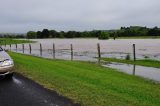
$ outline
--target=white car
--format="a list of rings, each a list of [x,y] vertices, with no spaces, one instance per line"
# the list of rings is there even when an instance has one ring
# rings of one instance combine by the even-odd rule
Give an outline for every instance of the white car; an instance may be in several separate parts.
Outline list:
[[[5,76],[12,77],[13,75],[13,71],[14,63],[10,56],[0,47],[0,76]]]

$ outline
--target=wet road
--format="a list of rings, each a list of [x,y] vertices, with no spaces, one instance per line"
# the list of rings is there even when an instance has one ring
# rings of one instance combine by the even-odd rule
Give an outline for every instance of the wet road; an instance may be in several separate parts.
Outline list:
[[[14,79],[0,78],[0,106],[76,106],[79,104],[73,104],[70,100],[63,97],[59,96],[56,92],[45,89],[41,86],[26,78],[20,75],[16,74],[15,74],[13,78]]]

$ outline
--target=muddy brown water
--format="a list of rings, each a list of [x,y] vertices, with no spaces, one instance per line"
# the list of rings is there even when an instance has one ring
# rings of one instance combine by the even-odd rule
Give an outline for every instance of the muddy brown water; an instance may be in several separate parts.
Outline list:
[[[39,43],[43,44],[42,45],[43,53],[42,52],[43,57],[51,58],[53,57],[52,54],[53,43],[55,44],[56,52],[56,58],[65,59],[70,59],[70,44],[73,44],[74,58],[74,59],[79,60],[95,60],[94,57],[97,57],[97,43],[100,43],[102,57],[108,57],[125,58],[127,54],[131,54],[130,55],[132,59],[133,47],[132,49],[132,44],[136,44],[136,54],[137,58],[141,59],[145,57],[151,57],[149,58],[160,60],[160,48],[159,50],[160,43],[160,39],[122,39],[112,40],[114,39],[107,40],[89,39],[85,39],[81,38],[83,39],[32,39],[33,41],[37,41],[37,43],[32,44],[32,54],[37,56],[40,55],[39,48],[40,50],[40,46]],[[29,45],[27,44],[25,44],[25,53],[28,54],[29,54]],[[18,45],[18,52],[21,52],[22,54],[22,44]],[[15,45],[12,45],[12,50],[15,51]],[[8,45],[6,48],[10,48]]]
[[[142,59],[146,57],[148,57],[152,59],[160,60],[160,48],[159,50],[160,43],[160,39],[122,39],[112,40],[114,39],[106,40],[90,39],[85,39],[81,38],[83,39],[32,39],[30,40],[37,41],[37,43],[32,44],[32,55],[39,56],[40,56],[40,42],[42,45],[42,50],[43,48],[42,57],[49,58],[53,58],[53,53],[52,49],[53,47],[53,43],[55,44],[56,54],[56,58],[59,59],[66,59],[70,60],[71,59],[71,55],[70,44],[73,44],[73,48],[74,56],[73,55],[74,60],[94,61],[94,62],[98,60],[94,57],[98,57],[97,50],[97,43],[100,43],[101,49],[101,53],[102,57],[104,57],[125,58],[127,54],[130,54],[131,60],[133,57],[133,50],[132,45],[135,44],[136,46],[136,55],[137,59]],[[107,67],[115,68],[127,73],[136,75],[150,79],[157,81],[160,81],[160,69],[147,67],[140,66],[136,66],[134,72],[132,72],[134,66],[130,65],[122,64],[111,64]],[[29,44],[25,44],[24,47],[25,48],[24,52],[25,54],[29,54]],[[19,43],[17,52],[22,53],[22,44],[20,44]],[[15,45],[12,45],[11,50],[16,52]],[[8,46],[3,48],[10,49],[9,44]]]

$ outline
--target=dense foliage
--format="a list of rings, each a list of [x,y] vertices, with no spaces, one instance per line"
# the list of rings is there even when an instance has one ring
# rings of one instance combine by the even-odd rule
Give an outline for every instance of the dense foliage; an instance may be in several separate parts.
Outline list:
[[[31,39],[40,38],[87,38],[85,37],[91,38],[108,39],[110,37],[115,37],[113,38],[122,37],[147,37],[160,36],[160,28],[156,27],[152,28],[143,27],[139,26],[132,26],[128,27],[121,27],[120,29],[114,30],[101,30],[85,31],[66,31],[68,32],[52,30],[44,29],[41,31],[30,31],[26,33],[28,34],[0,34],[0,37],[7,38],[27,38]]]
[[[25,34],[20,34],[8,33],[0,33],[0,38],[26,38]]]
[[[142,36],[160,36],[160,28],[156,27],[152,28],[143,27],[137,26],[133,26],[129,27],[121,27],[121,29],[119,30],[110,31],[111,35],[111,36],[116,37],[127,37]]]
[[[27,33],[27,38],[77,38],[84,37],[82,38],[89,37],[93,37],[101,39],[108,39],[109,37],[109,36],[117,38],[115,37],[126,37],[147,36],[160,36],[160,29],[157,27],[151,28],[136,26],[132,26],[130,27],[122,27],[118,30],[102,30],[104,31],[100,30],[86,31],[81,32],[79,31],[67,31],[69,32],[59,31],[60,32],[53,30],[44,29],[41,31],[36,31],[38,32],[30,31]]]
[[[107,32],[101,32],[99,36],[98,35],[98,39],[109,39],[109,33]]]
[[[36,38],[37,34],[37,33],[33,31],[29,31],[28,33],[27,31],[27,37],[29,38],[33,38],[31,39]]]
[[[87,37],[96,37],[96,38],[100,36],[101,36],[101,35],[103,31],[86,31],[82,32],[74,31],[70,31],[66,32],[62,31],[58,32],[54,30],[42,29],[44,30],[35,32],[33,31],[29,31],[27,34],[27,38],[77,38],[84,37],[82,38]]]

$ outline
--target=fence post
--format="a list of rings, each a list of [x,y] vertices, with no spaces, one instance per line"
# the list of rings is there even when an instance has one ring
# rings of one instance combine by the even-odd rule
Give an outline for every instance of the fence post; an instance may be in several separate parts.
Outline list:
[[[17,44],[15,44],[16,48],[16,53],[17,51]]]
[[[40,42],[40,56],[42,56],[42,44]]]
[[[98,62],[100,65],[101,57],[101,53],[100,48],[100,44],[98,42],[97,46],[98,54]]]
[[[24,53],[24,44],[22,44],[22,45],[23,55]]]
[[[70,45],[71,49],[71,62],[73,59],[73,45],[72,44]]]
[[[133,58],[135,62],[136,60],[136,53],[135,48],[135,44],[133,44]]]
[[[53,42],[53,59],[55,59],[55,44]]]
[[[10,45],[10,52],[11,50],[11,43]]]
[[[29,51],[30,55],[31,53],[32,48],[31,50],[31,44],[29,44]]]

